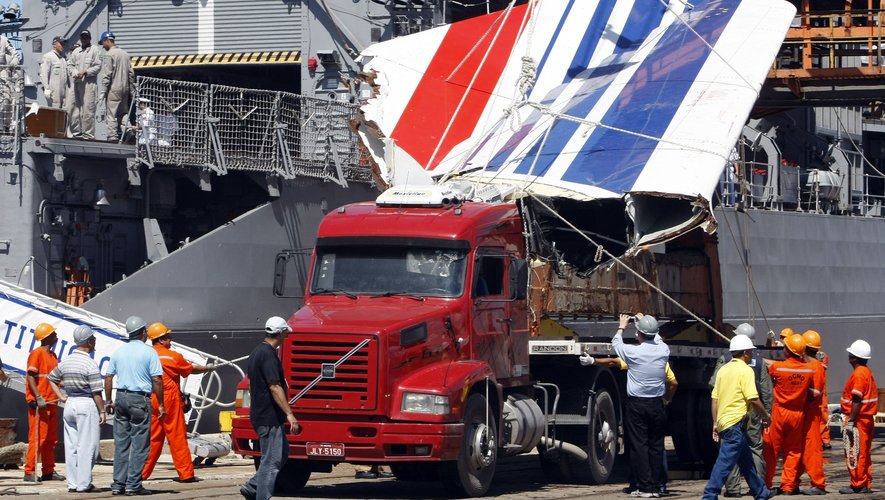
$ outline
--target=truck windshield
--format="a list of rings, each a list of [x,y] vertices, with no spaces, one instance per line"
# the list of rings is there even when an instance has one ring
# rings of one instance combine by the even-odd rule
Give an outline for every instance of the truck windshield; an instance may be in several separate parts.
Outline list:
[[[448,297],[460,296],[463,292],[466,272],[466,250],[384,246],[362,246],[336,247],[318,247],[310,293],[325,293],[331,289],[343,294],[366,295],[402,295]]]

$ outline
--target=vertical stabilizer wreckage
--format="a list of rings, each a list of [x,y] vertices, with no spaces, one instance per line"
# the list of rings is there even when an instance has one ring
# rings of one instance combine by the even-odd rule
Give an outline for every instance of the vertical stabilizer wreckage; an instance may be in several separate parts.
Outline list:
[[[711,199],[717,184],[796,10],[782,0],[596,0],[532,0],[519,6],[371,46],[362,53],[364,73],[376,92],[364,107],[359,129],[369,151],[391,184],[419,183],[424,179],[457,176],[479,182],[512,184],[521,193],[544,197],[556,203],[590,202],[591,209],[576,219],[618,218],[623,251],[672,239],[700,225],[712,231]]]

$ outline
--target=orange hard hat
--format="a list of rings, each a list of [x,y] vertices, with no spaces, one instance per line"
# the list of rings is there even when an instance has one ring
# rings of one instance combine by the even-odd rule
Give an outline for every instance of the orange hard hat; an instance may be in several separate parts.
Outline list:
[[[806,348],[821,349],[821,339],[820,335],[817,331],[813,330],[808,330],[801,335],[806,344]]]
[[[56,332],[56,328],[47,323],[41,323],[36,327],[34,335],[37,341],[42,341],[48,337],[52,334]]]
[[[785,343],[787,349],[798,356],[803,356],[805,353],[806,343],[802,336],[798,334],[794,334],[786,338]]]
[[[788,337],[794,334],[794,332],[791,327],[787,327],[783,329],[782,329],[780,333],[780,338],[783,339]]]
[[[168,334],[172,333],[172,330],[170,329],[164,324],[160,322],[155,322],[149,326],[147,334],[148,338],[152,340],[155,340]]]

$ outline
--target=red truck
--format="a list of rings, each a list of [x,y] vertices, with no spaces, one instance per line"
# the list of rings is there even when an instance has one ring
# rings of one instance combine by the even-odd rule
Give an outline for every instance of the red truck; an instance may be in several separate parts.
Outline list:
[[[444,186],[390,188],[373,203],[351,204],[327,215],[319,228],[303,305],[288,321],[293,331],[280,350],[292,407],[303,429],[289,437],[289,459],[277,486],[289,494],[304,486],[312,472],[329,471],[337,463],[388,464],[397,478],[405,480],[440,480],[454,495],[479,497],[488,491],[499,458],[538,450],[542,467],[550,479],[606,482],[623,447],[622,406],[625,398],[623,373],[578,363],[580,352],[611,356],[612,319],[618,311],[640,311],[672,320],[661,330],[672,347],[671,364],[680,380],[678,396],[670,406],[671,432],[681,459],[700,462],[715,457],[716,449],[709,436],[711,421],[707,381],[717,357],[723,352],[708,332],[642,282],[615,266],[590,264],[595,249],[569,231],[553,213],[530,200],[478,202]],[[631,267],[642,270],[661,290],[675,295],[695,313],[716,323],[720,317],[714,239],[697,230],[667,244],[665,252],[643,251],[630,259]],[[232,438],[237,454],[259,457],[258,441],[249,421],[248,381],[240,385]],[[613,250],[624,252],[614,237],[608,237]],[[605,231],[605,224],[594,224],[595,235]]]

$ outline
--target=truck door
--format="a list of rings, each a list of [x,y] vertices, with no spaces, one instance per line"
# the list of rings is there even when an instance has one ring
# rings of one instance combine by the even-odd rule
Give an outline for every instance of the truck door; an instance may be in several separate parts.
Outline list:
[[[471,296],[473,303],[473,311],[472,324],[474,337],[476,341],[473,352],[476,359],[484,360],[489,363],[498,380],[502,380],[510,377],[510,366],[509,345],[511,341],[510,334],[510,303],[507,288],[508,275],[507,271],[509,258],[500,250],[487,250],[489,251],[478,250],[474,268],[474,275]]]

